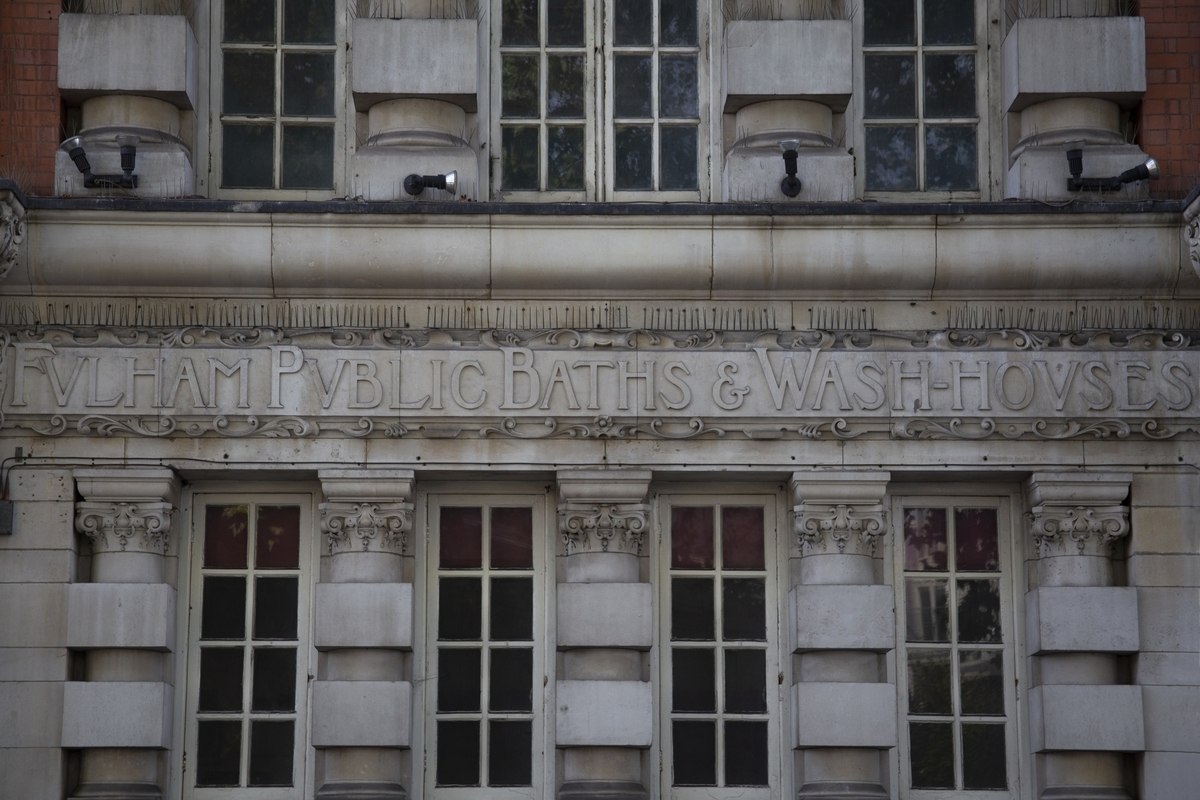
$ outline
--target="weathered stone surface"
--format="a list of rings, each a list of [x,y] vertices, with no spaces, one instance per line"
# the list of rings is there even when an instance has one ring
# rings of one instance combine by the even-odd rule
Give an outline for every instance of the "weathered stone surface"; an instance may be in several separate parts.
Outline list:
[[[1141,640],[1141,650],[1155,652],[1183,652],[1194,653],[1200,650],[1200,593],[1193,588],[1161,588],[1138,587],[1138,596],[1139,631]]]
[[[825,103],[837,111],[843,111],[853,91],[853,63],[852,28],[850,20],[732,20],[725,24],[725,113],[731,113],[746,104],[771,99],[805,99]]]
[[[407,649],[412,647],[413,605],[413,586],[407,583],[378,584],[374,583],[319,583],[316,588],[314,645],[319,649],[340,648],[392,648]]]
[[[1149,471],[1134,474],[1132,481],[1131,503],[1134,508],[1145,507],[1177,507],[1200,508],[1200,475],[1193,472],[1159,471]]]
[[[69,652],[63,647],[0,647],[0,681],[64,681],[68,679],[70,668]]]
[[[630,681],[589,680],[585,681],[558,681],[556,687],[556,744],[561,747],[582,746],[602,746],[649,747],[652,742],[654,712],[652,686],[650,682]]]
[[[1122,653],[1135,652],[1140,648],[1137,591],[1134,587],[1043,587],[1027,593],[1025,612],[1028,655],[1062,652],[1099,652]]]
[[[1156,752],[1146,752],[1138,772],[1138,797],[1142,800],[1175,800],[1186,797],[1194,793],[1196,786],[1196,778],[1200,773],[1200,753]]]
[[[1185,685],[1200,686],[1200,653],[1164,653],[1140,652],[1133,657],[1132,670],[1133,683],[1143,685]]]
[[[1129,541],[1129,551],[1130,555],[1145,554],[1200,554],[1200,506],[1171,507],[1167,506],[1144,506],[1139,504],[1140,494],[1138,482],[1135,478],[1132,497],[1131,520],[1132,529]],[[1200,487],[1197,487],[1197,498],[1200,498]]]
[[[411,740],[412,684],[401,681],[318,681],[313,684],[313,699],[311,744],[316,747],[409,747]]]
[[[894,589],[889,585],[795,585],[790,592],[791,617],[793,621],[793,651],[840,649],[886,652],[894,648],[896,627]]]
[[[795,729],[794,745],[801,748],[820,747],[855,747],[885,749],[897,746],[896,687],[891,683],[839,683],[805,682],[792,685],[792,699]]]
[[[471,113],[477,110],[477,32],[480,25],[475,19],[356,19],[353,28],[353,91],[356,107],[363,112],[373,104],[390,99],[408,97],[425,97],[455,102]]]
[[[18,647],[65,647],[67,622],[67,586],[60,583],[10,583],[0,585],[0,640],[5,646]]]
[[[74,498],[74,481],[70,469],[51,469],[27,466],[18,464],[12,467],[8,477],[9,498],[14,501],[45,502],[72,502]]]
[[[1059,751],[1112,751],[1135,752],[1147,748],[1143,724],[1143,687],[1111,685],[1045,685],[1032,688],[1029,695],[1031,744],[1034,752]]]
[[[1141,686],[1145,711],[1145,748],[1150,750],[1200,753],[1200,725],[1196,724],[1200,717],[1200,686]]]
[[[67,646],[74,649],[113,648],[136,648],[167,651],[175,650],[176,591],[166,584],[77,583],[69,586]]]
[[[173,706],[173,688],[165,683],[143,682],[68,682],[63,685],[62,746],[68,748],[124,747],[141,748],[169,748],[171,744],[171,725]]]
[[[647,583],[560,583],[557,587],[557,643],[559,648],[600,647],[633,648],[646,651],[653,645],[653,587]]]
[[[66,763],[66,752],[56,745],[52,747],[36,748],[27,747],[13,748],[0,748],[0,773],[5,779],[0,784],[0,800],[61,800],[65,793]]]
[[[1134,554],[1128,560],[1128,574],[1130,584],[1138,586],[1191,587],[1200,587],[1200,553],[1167,555],[1153,554]]]
[[[76,103],[94,95],[109,93],[132,94],[160,98],[187,109],[194,108],[198,100],[197,63],[197,42],[186,17],[139,14],[71,14],[59,16],[58,87],[65,98]]]
[[[73,504],[69,502],[30,502],[23,501],[14,503],[13,530],[11,536],[0,536],[0,550],[31,550],[36,549],[78,551],[79,543],[74,530],[74,513]]]
[[[5,723],[0,728],[0,748],[14,747],[21,748],[58,747],[62,728],[63,690],[64,684],[56,682],[37,681],[33,682],[0,682],[0,712]]]

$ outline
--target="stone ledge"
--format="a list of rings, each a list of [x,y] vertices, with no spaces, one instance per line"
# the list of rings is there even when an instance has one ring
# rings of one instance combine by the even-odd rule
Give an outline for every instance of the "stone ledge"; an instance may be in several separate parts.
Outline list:
[[[175,622],[176,590],[167,584],[145,584],[83,583],[69,585],[68,592],[67,646],[74,649],[129,648],[169,651],[175,648]]]
[[[412,648],[413,604],[413,585],[406,583],[319,583],[316,588],[314,645],[318,650],[340,648],[385,648],[408,649]]]
[[[63,748],[124,748],[129,747],[152,748],[168,748],[171,744],[173,689],[169,684],[158,682],[68,682],[64,685],[62,743]]]
[[[556,744],[560,747],[591,746],[648,747],[652,744],[654,712],[652,683],[636,681],[558,681],[556,685]]]
[[[794,720],[794,748],[853,747],[886,749],[898,746],[896,685],[888,683],[849,683],[803,682],[792,686],[792,701]]]
[[[1045,685],[1032,688],[1029,697],[1031,744],[1035,753],[1055,751],[1139,752],[1145,749],[1142,687],[1114,685]]]
[[[557,587],[557,643],[559,648],[604,647],[649,650],[653,644],[653,591],[649,583],[560,583]]]
[[[853,585],[814,584],[794,586],[790,592],[790,603],[793,623],[793,650],[797,652],[812,650],[861,650],[885,652],[894,649],[896,624],[893,587],[885,585]]]
[[[312,725],[311,744],[315,747],[409,747],[411,742],[412,686],[409,682],[365,681],[317,681],[313,684],[312,701]]]
[[[835,111],[844,111],[853,92],[854,52],[852,41],[852,23],[848,20],[734,20],[725,24],[725,113],[732,113],[747,104],[769,100],[791,99],[810,100],[830,106]]]
[[[1043,587],[1026,593],[1026,630],[1029,655],[1078,652],[1135,653],[1140,647],[1137,589],[1133,587]]]

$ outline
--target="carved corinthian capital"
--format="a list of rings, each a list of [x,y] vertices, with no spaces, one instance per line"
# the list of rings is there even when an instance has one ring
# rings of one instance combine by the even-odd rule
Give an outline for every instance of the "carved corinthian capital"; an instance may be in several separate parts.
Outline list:
[[[565,503],[558,510],[560,525],[568,555],[583,552],[609,552],[639,554],[643,545],[650,507],[644,504],[629,504],[619,505],[603,503],[593,505]]]
[[[1027,481],[1026,490],[1031,510],[1024,515],[1040,557],[1063,555],[1111,556],[1113,545],[1130,531],[1129,508],[1122,503],[1127,496],[1132,475],[1126,474],[1065,473],[1036,473]]]
[[[387,553],[406,554],[408,545],[408,536],[412,529],[413,504],[409,503],[397,503],[383,504],[371,502],[354,503],[346,502],[327,502],[320,505],[322,531],[327,535],[329,552],[334,555],[344,552],[374,550]]]
[[[162,555],[166,553],[172,509],[171,503],[159,502],[84,502],[76,503],[75,527],[78,532],[87,536],[95,552],[118,551],[144,552]]]
[[[25,209],[14,191],[10,189],[0,189],[0,279],[5,278],[17,260],[18,248],[25,236],[26,226],[25,220],[26,214]]]
[[[792,482],[793,507],[793,526],[799,542],[801,557],[817,553],[833,553],[874,556],[878,542],[887,532],[887,511],[883,501],[890,474],[885,472],[821,472],[817,473],[794,473]]]

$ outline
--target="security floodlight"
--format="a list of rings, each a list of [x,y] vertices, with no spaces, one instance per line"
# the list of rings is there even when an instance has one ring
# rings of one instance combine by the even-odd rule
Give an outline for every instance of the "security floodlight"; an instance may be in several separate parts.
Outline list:
[[[132,175],[136,162],[136,147],[140,140],[137,136],[121,134],[116,137],[117,143],[120,148],[122,175],[92,175],[90,162],[83,147],[82,137],[74,136],[62,143],[61,148],[66,151],[84,178],[84,188],[117,188],[130,189],[138,187],[138,176]]]
[[[1101,191],[1119,191],[1124,185],[1141,180],[1157,179],[1160,175],[1156,159],[1149,158],[1142,164],[1125,171],[1118,176],[1101,178],[1083,178],[1083,142],[1075,141],[1066,143],[1067,158],[1070,175],[1068,179],[1068,190],[1075,192],[1086,190]]]
[[[801,182],[797,177],[797,167],[799,140],[794,139],[780,141],[780,145],[783,155],[786,176],[781,182],[781,190],[786,197],[793,198],[801,192]]]
[[[424,176],[417,174],[411,174],[404,179],[403,185],[406,192],[411,196],[419,196],[425,188],[434,188],[443,190],[455,196],[458,190],[458,178],[456,170],[449,173],[444,175]]]

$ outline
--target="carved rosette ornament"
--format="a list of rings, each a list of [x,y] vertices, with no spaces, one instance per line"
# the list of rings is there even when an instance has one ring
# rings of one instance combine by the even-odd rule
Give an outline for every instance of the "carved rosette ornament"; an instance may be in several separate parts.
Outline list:
[[[334,502],[321,503],[321,529],[327,535],[329,554],[334,555],[349,552],[378,552],[402,555],[408,552],[408,536],[413,526],[413,505],[408,503]]]
[[[568,554],[604,552],[639,554],[643,545],[650,507],[645,504],[614,504],[606,503],[590,504],[568,503],[559,508],[560,527]]]
[[[1063,555],[1075,555],[1111,557],[1114,543],[1130,532],[1129,509],[1125,506],[1089,507],[1084,506],[1064,507],[1043,506],[1025,514],[1040,557]]]
[[[24,239],[26,230],[25,209],[13,191],[0,188],[0,279],[5,278],[17,260],[19,246]]]
[[[833,505],[803,504],[795,508],[793,520],[794,530],[798,537],[802,556],[820,553],[836,552],[842,554],[875,556],[877,541],[886,533],[887,511],[882,504],[862,505],[837,504]]]
[[[75,529],[89,538],[94,552],[139,552],[164,555],[169,541],[169,531],[172,508],[171,503],[159,502],[92,502],[84,501],[76,504]]]

